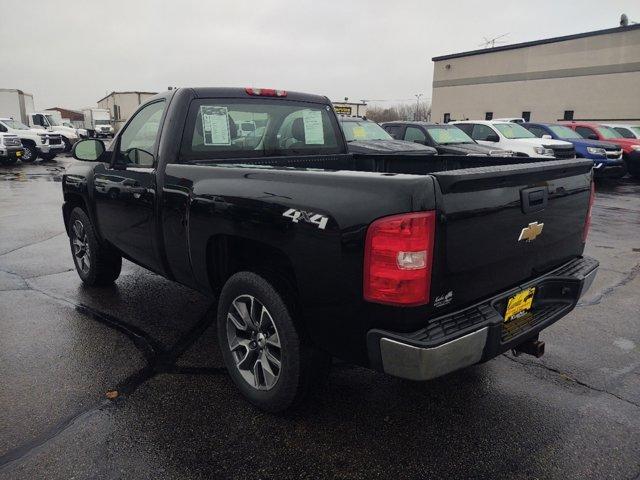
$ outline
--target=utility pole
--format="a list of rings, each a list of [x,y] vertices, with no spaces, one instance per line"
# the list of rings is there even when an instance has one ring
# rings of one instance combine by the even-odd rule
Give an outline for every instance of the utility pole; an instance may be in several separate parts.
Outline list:
[[[418,121],[419,120],[418,116],[419,108],[420,97],[424,96],[423,95],[421,92],[420,94],[416,94],[414,95],[416,98],[416,112],[414,118],[414,120]]]

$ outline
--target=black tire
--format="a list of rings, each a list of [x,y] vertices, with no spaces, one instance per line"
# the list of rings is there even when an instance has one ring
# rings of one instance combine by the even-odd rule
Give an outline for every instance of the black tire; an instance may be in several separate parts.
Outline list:
[[[217,325],[219,343],[225,364],[231,378],[242,394],[250,403],[263,410],[270,412],[281,412],[300,402],[312,386],[325,378],[331,361],[329,356],[308,345],[290,313],[292,310],[283,297],[265,278],[252,272],[239,272],[230,277],[223,288],[218,302]],[[261,333],[247,333],[247,339],[242,338],[242,342],[249,342],[246,347],[229,340],[240,332],[228,318],[229,312],[235,312],[240,317],[234,303],[242,302],[248,297],[253,298],[267,309],[269,323],[273,325],[272,333],[262,337],[265,342],[262,349],[259,343],[250,339]],[[275,383],[270,387],[258,387],[246,378],[247,372],[243,374],[237,364],[250,363],[243,360],[249,356],[250,352],[256,353],[258,359],[277,358],[280,363]],[[280,346],[274,349],[269,343],[274,331]],[[248,369],[254,372],[255,379],[261,376],[256,374],[256,364]],[[276,372],[276,364],[269,364],[270,373]],[[262,372],[262,380],[265,376],[264,366],[257,369]],[[236,350],[232,350],[231,343],[236,343]],[[263,357],[259,357],[264,353],[268,353]]]
[[[64,152],[70,152],[72,148],[71,142],[66,138],[67,137],[62,136],[62,140],[64,144]]]
[[[97,239],[89,217],[81,208],[77,207],[70,213],[68,224],[68,230],[71,250],[77,272],[83,282],[90,286],[102,286],[112,284],[119,276],[122,264],[122,257],[111,249],[100,244]],[[80,244],[84,245],[84,250],[80,248]]]
[[[56,157],[57,153],[53,152],[50,152],[46,153],[40,153],[39,157],[40,156],[44,161],[49,161],[53,160]]]
[[[28,143],[23,144],[24,152],[22,156],[20,157],[22,162],[26,163],[30,163],[35,161],[38,156],[38,152],[35,145]]]

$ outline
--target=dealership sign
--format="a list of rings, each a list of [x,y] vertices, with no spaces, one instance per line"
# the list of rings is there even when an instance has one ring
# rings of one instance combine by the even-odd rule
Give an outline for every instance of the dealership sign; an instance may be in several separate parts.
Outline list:
[[[346,115],[350,116],[352,113],[352,108],[349,106],[340,106],[334,105],[334,109],[337,115]]]

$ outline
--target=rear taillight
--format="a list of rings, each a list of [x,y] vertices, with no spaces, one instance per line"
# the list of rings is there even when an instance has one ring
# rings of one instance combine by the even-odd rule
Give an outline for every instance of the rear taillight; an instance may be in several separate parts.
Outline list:
[[[595,197],[595,184],[592,180],[591,185],[589,203],[587,214],[584,227],[582,239],[584,244],[586,242],[590,227],[592,214],[592,208]]]
[[[429,302],[435,227],[435,211],[389,216],[372,222],[367,232],[365,249],[363,289],[364,299],[372,302],[405,306],[415,306],[425,304]]]
[[[256,88],[246,87],[245,90],[247,94],[254,96],[258,96],[281,97],[286,97],[288,93],[284,90],[280,90],[263,88]]]

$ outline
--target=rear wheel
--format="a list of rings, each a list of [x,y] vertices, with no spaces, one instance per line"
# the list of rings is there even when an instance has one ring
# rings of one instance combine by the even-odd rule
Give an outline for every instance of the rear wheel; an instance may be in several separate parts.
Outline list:
[[[251,272],[238,272],[229,279],[223,289],[219,300],[217,318],[218,337],[226,367],[233,381],[246,399],[257,407],[270,412],[276,412],[285,410],[301,400],[315,381],[326,376],[322,374],[331,362],[329,357],[303,342],[301,333],[291,317],[291,309],[281,294],[263,277]]]
[[[118,253],[107,247],[100,244],[97,239],[92,225],[89,218],[81,208],[75,207],[71,213],[68,223],[68,229],[71,249],[76,269],[81,279],[85,284],[93,286],[112,284],[118,277],[121,270],[122,258]]]
[[[21,157],[21,161],[24,162],[29,163],[35,161],[38,155],[38,152],[34,144],[23,144],[24,149],[24,153]]]

